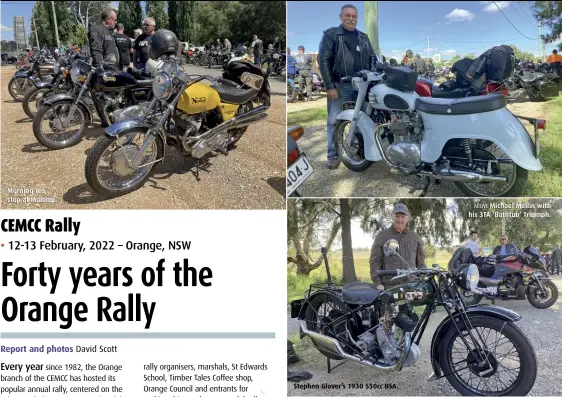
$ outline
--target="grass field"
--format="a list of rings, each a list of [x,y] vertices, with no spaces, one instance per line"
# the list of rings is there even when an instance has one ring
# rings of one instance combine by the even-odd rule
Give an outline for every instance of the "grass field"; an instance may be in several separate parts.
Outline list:
[[[317,125],[326,121],[327,117],[327,110],[325,106],[321,108],[315,108],[291,112],[287,114],[287,121],[289,126],[294,125],[300,125],[304,127],[309,127],[313,125]]]
[[[562,125],[561,121],[562,113],[562,101],[560,92],[559,97],[549,100],[546,104],[548,110],[547,117],[547,125],[546,130],[541,132],[540,145],[540,153],[539,157],[543,167],[542,171],[529,173],[528,185],[523,194],[524,197],[561,197],[562,160],[561,156],[562,146]]]
[[[327,278],[324,262],[320,267],[312,271],[309,276],[296,275],[295,270],[289,269],[287,279],[288,303],[294,300],[303,298],[304,293],[308,290],[310,284],[327,282]],[[371,283],[369,259],[370,252],[366,251],[354,251],[354,257],[355,269],[358,281]],[[341,283],[342,271],[342,265],[341,252],[333,252],[329,254],[329,263],[333,282]],[[447,268],[447,264],[452,255],[446,250],[437,250],[436,254],[434,258],[426,258],[426,263],[430,266],[436,263],[443,268]]]

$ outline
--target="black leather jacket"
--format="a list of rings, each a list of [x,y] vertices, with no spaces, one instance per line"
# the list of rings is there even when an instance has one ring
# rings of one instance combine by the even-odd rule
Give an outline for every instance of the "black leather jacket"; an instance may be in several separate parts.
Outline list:
[[[354,70],[354,59],[352,51],[345,42],[343,27],[341,26],[331,28],[325,31],[319,46],[318,61],[319,67],[326,89],[336,88],[335,84],[343,77],[352,76],[359,70]],[[357,30],[359,42],[361,63],[362,69],[371,70],[372,63],[375,56],[374,52],[368,37],[366,34]]]

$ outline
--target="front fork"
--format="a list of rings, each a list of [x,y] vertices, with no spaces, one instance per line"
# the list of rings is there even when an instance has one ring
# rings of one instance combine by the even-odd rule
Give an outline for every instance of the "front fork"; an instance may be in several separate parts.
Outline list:
[[[539,288],[543,294],[545,294],[547,293],[545,288],[541,282],[540,281],[540,280],[534,272],[531,276],[532,280],[534,280],[539,287]]]
[[[90,72],[87,79],[85,81],[82,85],[80,91],[78,95],[73,102],[70,108],[68,115],[61,121],[64,123],[62,123],[65,128],[69,127],[71,121],[78,106],[79,105],[77,105],[82,97],[88,86],[92,75],[92,72]],[[99,116],[103,117],[103,114]]]
[[[345,141],[347,146],[350,147],[352,143],[354,136],[354,132],[356,131],[357,125],[362,107],[364,103],[366,94],[367,92],[368,84],[360,84],[359,86],[357,99],[355,105],[353,116],[353,118],[350,125],[350,129]]]

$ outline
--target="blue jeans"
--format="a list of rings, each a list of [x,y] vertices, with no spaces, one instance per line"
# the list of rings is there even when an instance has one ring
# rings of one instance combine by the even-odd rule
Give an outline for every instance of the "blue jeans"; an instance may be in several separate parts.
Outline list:
[[[261,56],[259,55],[254,55],[254,65],[256,65],[260,67],[261,66],[260,61]]]
[[[338,157],[337,151],[334,142],[334,130],[338,115],[342,110],[342,104],[348,101],[356,101],[358,92],[353,88],[351,83],[347,82],[340,82],[335,84],[338,92],[339,98],[335,100],[327,99],[327,111],[328,115],[327,124],[327,147],[328,145],[327,156],[328,159],[337,159]]]

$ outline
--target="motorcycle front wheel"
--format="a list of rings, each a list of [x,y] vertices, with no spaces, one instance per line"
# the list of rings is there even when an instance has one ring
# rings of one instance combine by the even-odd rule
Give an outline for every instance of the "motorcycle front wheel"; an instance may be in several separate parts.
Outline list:
[[[69,113],[72,101],[68,100],[64,100],[48,105],[44,105],[39,108],[33,120],[33,132],[37,140],[46,147],[53,150],[67,148],[75,145],[79,143],[84,133],[87,124],[91,121],[89,117],[89,113],[83,105],[78,104],[73,117],[72,123],[65,127],[63,122]],[[76,130],[73,126],[77,126]],[[70,128],[70,131],[66,130]]]
[[[523,396],[527,395],[534,385],[537,373],[537,361],[533,347],[522,331],[512,323],[491,317],[479,316],[470,316],[470,320],[473,327],[472,333],[481,345],[488,360],[480,361],[475,358],[476,347],[469,336],[467,329],[461,327],[462,337],[454,325],[447,331],[440,343],[439,360],[442,370],[450,384],[463,396],[477,396],[490,395],[501,396],[510,395]],[[464,338],[468,345],[463,342]]]
[[[18,78],[12,77],[8,85],[8,90],[10,95],[15,101],[20,102],[22,101],[26,93],[32,86],[31,81],[27,78],[22,77]]]
[[[38,110],[42,107],[43,100],[48,92],[52,90],[52,88],[41,88],[33,87],[27,91],[23,99],[22,103],[22,107],[24,111],[29,118],[33,120]]]
[[[545,295],[539,287],[533,288],[528,288],[527,292],[527,296],[530,304],[536,308],[541,309],[545,309],[550,307],[557,301],[558,295],[558,290],[555,284],[550,280],[540,279],[540,281],[546,291]]]
[[[141,159],[139,166],[135,169],[128,165],[127,160],[133,160],[144,143],[147,136],[147,130],[135,129],[124,133],[117,138],[109,137],[104,135],[99,138],[86,158],[85,167],[85,175],[88,185],[97,193],[106,197],[116,197],[130,193],[142,187],[147,180],[154,174],[157,160],[162,159],[164,151],[163,143],[158,135],[149,146]]]
[[[334,142],[340,161],[349,169],[356,172],[362,172],[369,168],[374,162],[369,160],[366,160],[364,156],[363,137],[359,131],[357,131],[357,135],[353,138],[351,145],[346,145],[346,138],[350,132],[349,130],[351,122],[347,120],[337,120],[336,124],[335,124],[333,136]]]

